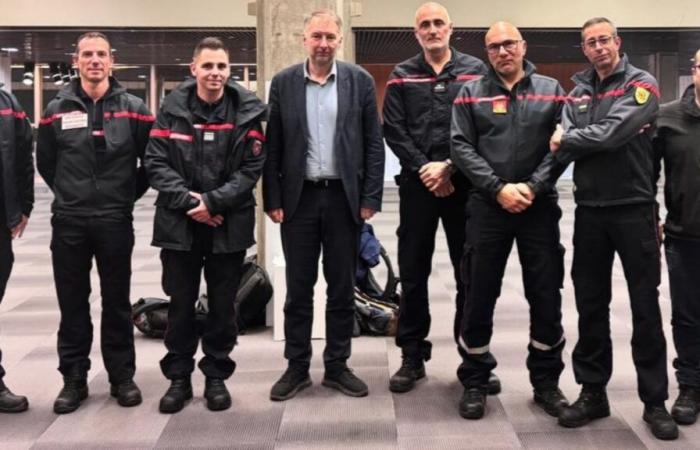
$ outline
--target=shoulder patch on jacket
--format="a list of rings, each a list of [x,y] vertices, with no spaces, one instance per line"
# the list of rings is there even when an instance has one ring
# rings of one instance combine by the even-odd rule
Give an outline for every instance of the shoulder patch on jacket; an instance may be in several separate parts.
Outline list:
[[[640,105],[641,105],[645,104],[648,100],[650,96],[650,92],[646,89],[643,87],[637,86],[635,89],[635,95],[634,93],[636,103]]]

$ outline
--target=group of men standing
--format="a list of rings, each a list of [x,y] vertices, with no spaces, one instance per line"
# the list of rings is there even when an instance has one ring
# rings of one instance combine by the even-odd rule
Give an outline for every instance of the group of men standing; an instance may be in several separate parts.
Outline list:
[[[456,283],[454,337],[462,361],[457,374],[464,387],[458,413],[470,420],[485,416],[488,395],[501,391],[491,347],[494,309],[513,242],[517,244],[531,319],[527,363],[536,404],[566,427],[577,427],[610,414],[605,388],[613,371],[610,330],[611,272],[615,251],[621,259],[628,284],[633,322],[632,350],[645,419],[658,439],[676,439],[677,423],[694,423],[700,408],[700,313],[698,276],[700,237],[698,143],[700,128],[700,53],[696,54],[693,82],[681,100],[659,109],[657,80],[628,62],[614,24],[606,18],[589,19],[582,28],[582,50],[593,67],[574,76],[576,87],[568,96],[556,80],[539,74],[526,56],[527,43],[514,25],[497,21],[484,36],[488,65],[449,46],[453,25],[444,6],[430,2],[416,10],[415,33],[422,53],[397,65],[387,84],[383,115],[383,137],[400,160],[398,254],[403,291],[396,342],[402,352],[402,367],[389,379],[391,392],[409,392],[426,374],[424,362],[431,358],[428,282],[438,223],[443,223]],[[97,263],[102,298],[101,347],[112,394],[122,406],[135,406],[143,400],[134,379],[135,357],[130,304],[131,257],[134,241],[132,206],[150,185],[158,191],[152,244],[161,248],[163,290],[171,299],[161,370],[172,383],[160,402],[160,412],[179,412],[193,395],[191,381],[198,342],[194,309],[203,270],[210,308],[201,339],[204,356],[198,363],[206,378],[204,396],[211,411],[230,408],[231,398],[225,383],[237,366],[229,356],[237,340],[234,303],[246,249],[254,243],[254,186],[263,177],[264,208],[273,222],[280,223],[286,265],[285,352],[288,368],[270,391],[272,401],[288,400],[312,383],[310,375],[313,292],[321,253],[327,292],[323,385],[354,397],[367,396],[368,387],[349,367],[354,310],[353,293],[361,225],[381,209],[384,168],[384,147],[372,76],[357,66],[334,59],[342,38],[342,20],[330,11],[316,11],[305,20],[303,38],[307,60],[282,71],[271,80],[269,107],[230,79],[229,52],[218,38],[205,38],[196,45],[190,67],[192,76],[166,97],[157,118],[111,76],[113,57],[108,37],[95,31],[78,37],[74,62],[81,74],[50,102],[39,124],[36,168],[53,192],[51,253],[61,319],[58,337],[59,368],[65,383],[54,404],[55,413],[72,413],[87,396],[92,334],[89,299],[92,261]],[[1,170],[0,295],[4,290],[13,262],[11,243],[25,228],[33,205],[33,169],[31,127],[14,97],[0,91]],[[572,275],[579,315],[578,340],[572,356],[575,378],[583,389],[572,405],[558,388],[565,337],[561,322],[561,288],[565,275],[556,180],[573,160],[576,210]],[[666,348],[658,300],[661,266],[655,183],[665,160],[667,219],[664,227],[673,306],[673,325],[679,393],[670,415],[663,404],[667,397]],[[4,372],[0,366],[0,412],[26,411],[28,399],[13,394],[2,382]]]

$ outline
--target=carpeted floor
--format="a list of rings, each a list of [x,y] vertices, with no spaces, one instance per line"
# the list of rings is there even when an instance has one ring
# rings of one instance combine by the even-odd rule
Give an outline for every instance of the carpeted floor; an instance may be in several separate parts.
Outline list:
[[[464,421],[456,412],[462,389],[455,377],[458,360],[452,333],[454,283],[444,238],[440,232],[430,283],[431,295],[433,358],[427,365],[427,376],[413,392],[399,395],[389,393],[388,378],[400,365],[400,353],[390,338],[364,337],[354,340],[351,367],[370,385],[370,397],[355,399],[321,387],[323,341],[314,341],[313,386],[288,402],[275,403],[268,400],[269,389],[285,367],[282,342],[273,342],[271,329],[261,329],[240,337],[234,356],[239,367],[228,383],[234,400],[232,409],[214,414],[206,409],[202,400],[203,378],[199,372],[194,376],[195,398],[181,413],[169,417],[158,412],[158,400],[168,386],[157,365],[164,352],[162,342],[136,335],[138,365],[136,380],[145,395],[142,406],[121,409],[110,396],[99,348],[99,283],[93,272],[93,315],[96,333],[90,376],[90,397],[76,413],[57,417],[50,407],[62,383],[57,368],[56,334],[59,318],[52,278],[49,246],[51,193],[37,180],[37,202],[27,232],[15,245],[16,263],[0,313],[0,334],[7,385],[30,398],[30,410],[20,415],[0,415],[0,448],[155,448],[328,449],[338,448],[397,449],[534,448],[700,448],[700,425],[681,428],[680,440],[667,444],[654,440],[641,418],[642,406],[636,395],[636,379],[630,352],[631,322],[625,281],[617,261],[614,277],[614,300],[611,306],[615,369],[609,388],[613,416],[581,429],[564,429],[533,404],[525,364],[528,336],[527,305],[523,297],[520,269],[515,255],[511,255],[496,313],[492,349],[500,364],[496,370],[503,383],[503,393],[489,398],[487,415],[482,421]],[[156,249],[150,247],[154,193],[150,193],[138,203],[135,213],[136,244],[133,261],[133,298],[163,295],[160,286],[160,263]],[[568,341],[561,387],[571,400],[579,393],[570,366],[570,352],[576,340],[577,317],[570,278],[573,207],[570,183],[563,182],[561,231],[567,251],[563,314]],[[398,197],[395,189],[387,188],[384,211],[372,221],[378,236],[396,264],[396,227],[398,220]],[[670,304],[665,272],[660,301],[670,344]],[[676,352],[669,346],[669,365]],[[677,393],[672,380],[671,402]]]

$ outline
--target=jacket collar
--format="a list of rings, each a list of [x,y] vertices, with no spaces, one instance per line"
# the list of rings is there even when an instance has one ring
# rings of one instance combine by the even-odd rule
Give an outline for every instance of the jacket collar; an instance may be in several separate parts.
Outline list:
[[[593,67],[587,69],[577,73],[571,78],[577,85],[585,85],[592,91],[595,86],[600,83],[597,73]],[[606,81],[615,79],[626,72],[629,64],[627,55],[625,53],[621,53],[619,63],[613,72],[604,80]]]
[[[526,59],[524,59],[523,62],[524,75],[522,79],[517,82],[516,85],[520,85],[525,83],[529,83],[530,77],[536,73],[536,67],[533,63]],[[493,82],[500,86],[505,90],[506,88],[503,82],[498,74],[490,63],[488,65],[488,77],[493,80]]]
[[[700,108],[697,104],[695,100],[695,86],[691,82],[691,85],[687,87],[682,96],[680,102],[682,111],[686,114],[690,115],[697,118],[700,118]]]
[[[56,97],[57,98],[65,99],[75,101],[83,104],[83,102],[77,93],[79,88],[80,78],[73,80],[59,91]],[[103,99],[106,100],[111,97],[125,93],[126,89],[113,77],[109,77],[110,88]]]
[[[234,81],[230,79],[224,86],[228,98],[236,107],[235,123],[240,126],[257,118],[265,118],[267,110],[266,106],[251,92],[247,90]],[[171,94],[167,96],[163,103],[163,110],[173,115],[183,117],[191,121],[191,114],[188,107],[188,101],[190,94],[196,95],[196,79],[190,78],[179,85]]]
[[[454,47],[450,46],[450,50],[451,54],[450,59],[445,65],[441,73],[439,74],[435,74],[435,71],[425,58],[425,54],[422,50],[419,54],[419,65],[428,73],[432,75],[443,76],[441,75],[448,74],[452,75],[453,70],[455,66],[455,62],[457,51]]]

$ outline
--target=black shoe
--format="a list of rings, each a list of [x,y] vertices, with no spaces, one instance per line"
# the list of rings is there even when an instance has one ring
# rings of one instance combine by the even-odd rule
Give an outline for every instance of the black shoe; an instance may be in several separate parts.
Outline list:
[[[0,412],[5,413],[16,413],[26,411],[28,408],[28,401],[26,397],[13,394],[5,385],[1,378],[0,381]]]
[[[645,406],[643,416],[643,420],[649,424],[652,433],[657,439],[664,440],[673,440],[677,439],[679,434],[678,427],[669,413],[663,405],[659,406]]]
[[[560,426],[571,428],[579,427],[587,424],[592,420],[610,416],[610,409],[606,393],[604,389],[593,389],[584,387],[579,397],[571,406],[567,406],[562,409],[558,417],[558,422]]]
[[[270,394],[270,399],[274,401],[282,401],[287,400],[295,396],[300,391],[312,385],[311,378],[310,380],[308,369],[297,367],[299,366],[290,365],[278,381],[272,386]]]
[[[680,386],[679,394],[671,409],[671,414],[676,423],[683,425],[689,425],[695,423],[700,409],[700,389],[684,386]]]
[[[480,419],[485,415],[486,396],[486,392],[484,389],[476,388],[465,388],[459,404],[459,414],[464,418],[472,420]]]
[[[184,408],[186,402],[192,398],[192,387],[190,378],[173,379],[170,386],[160,401],[159,406],[159,411],[162,413],[166,413],[170,414],[178,412]]]
[[[119,405],[126,407],[130,407],[138,405],[142,403],[142,396],[140,390],[133,380],[129,380],[116,384],[110,384],[110,395],[116,398]]]
[[[204,396],[207,401],[206,405],[209,410],[214,411],[219,411],[228,409],[231,405],[231,397],[223,379],[211,378],[207,377],[205,383]]]
[[[416,381],[425,377],[425,367],[422,359],[416,359],[404,357],[401,366],[396,373],[393,374],[390,379],[389,386],[390,391],[397,393],[402,393],[410,391],[414,388]]]
[[[491,372],[489,377],[488,384],[488,395],[496,395],[500,393],[501,391],[501,384],[500,380],[496,374],[492,372]]]
[[[343,371],[336,375],[330,375],[326,373],[322,382],[322,385],[330,388],[336,389],[346,395],[354,397],[363,397],[368,395],[368,386],[352,372],[352,370],[346,367]]]
[[[53,409],[56,414],[64,414],[74,412],[80,405],[82,400],[86,399],[88,395],[88,388],[86,378],[64,378],[64,385],[54,402]]]
[[[551,387],[534,389],[533,396],[535,403],[539,405],[547,414],[554,417],[558,417],[563,408],[569,406],[569,402],[558,387],[555,386]]]

